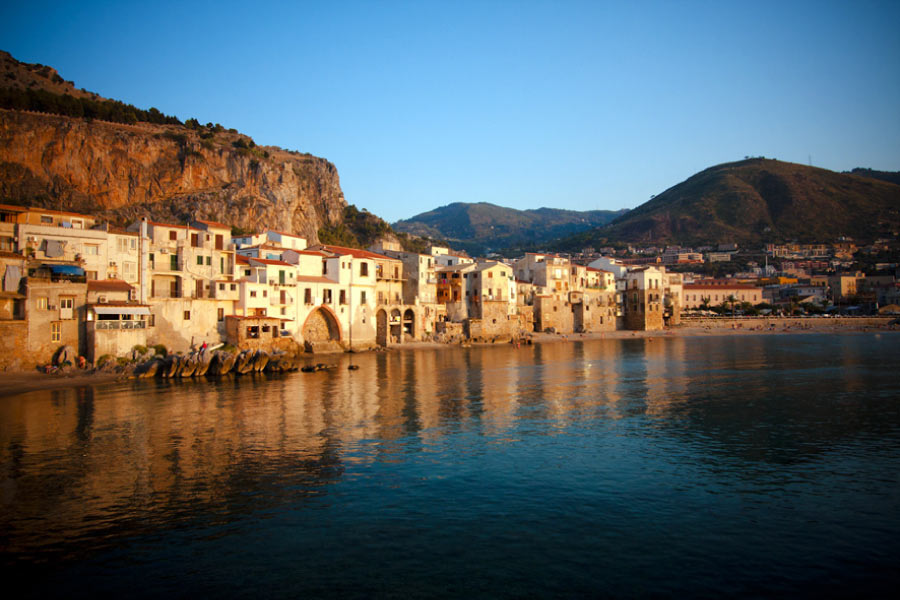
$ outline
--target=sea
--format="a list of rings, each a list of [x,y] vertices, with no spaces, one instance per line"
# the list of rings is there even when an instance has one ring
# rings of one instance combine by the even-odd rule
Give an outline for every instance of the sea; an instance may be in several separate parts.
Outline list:
[[[651,337],[378,352],[324,356],[328,371],[196,380],[140,380],[0,396],[0,568],[8,597],[422,598],[893,597],[900,584],[900,333],[881,333]]]

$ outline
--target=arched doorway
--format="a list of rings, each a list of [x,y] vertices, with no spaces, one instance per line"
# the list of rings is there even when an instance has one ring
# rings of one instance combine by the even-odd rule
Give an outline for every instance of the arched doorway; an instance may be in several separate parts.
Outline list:
[[[386,310],[380,309],[376,316],[376,344],[380,346],[387,347],[388,343],[388,316]]]
[[[401,314],[399,309],[394,308],[390,314],[390,339],[395,343],[400,343],[402,340]]]
[[[403,326],[404,336],[408,336],[409,339],[415,339],[415,314],[412,309],[408,309],[404,312],[403,321]]]
[[[307,318],[302,328],[302,334],[304,341],[311,343],[335,341],[333,342],[339,342],[341,338],[340,327],[335,317],[331,312],[324,308],[320,307],[313,311]]]

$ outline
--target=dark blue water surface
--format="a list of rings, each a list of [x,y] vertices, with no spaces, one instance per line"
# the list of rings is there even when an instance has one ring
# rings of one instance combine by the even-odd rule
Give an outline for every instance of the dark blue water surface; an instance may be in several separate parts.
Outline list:
[[[888,596],[897,590],[900,574],[900,335],[888,334],[705,337],[572,341],[523,347],[419,350],[332,357],[335,371],[203,381],[129,382],[0,398],[0,557],[7,586],[20,582],[31,596],[399,597]],[[346,370],[349,359],[361,369]]]

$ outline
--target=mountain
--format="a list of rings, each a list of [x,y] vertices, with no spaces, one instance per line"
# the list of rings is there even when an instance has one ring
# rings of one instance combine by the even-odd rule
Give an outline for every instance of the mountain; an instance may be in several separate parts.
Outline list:
[[[575,211],[546,208],[531,210],[520,210],[503,207],[488,203],[453,203],[393,224],[393,228],[397,231],[444,241],[454,247],[480,256],[490,252],[539,246],[551,240],[596,227],[609,222],[626,211]]]
[[[614,242],[695,244],[702,243],[731,242],[750,244],[795,240],[800,241],[826,241],[845,236],[867,241],[900,229],[900,185],[886,181],[888,174],[876,177],[850,173],[838,173],[824,169],[769,159],[756,158],[711,167],[676,185],[603,227],[560,241],[556,248],[572,250]]]
[[[318,240],[319,230],[342,226],[347,207],[335,166],[323,158],[270,146],[258,146],[247,136],[213,123],[202,125],[194,118],[184,123],[153,108],[144,110],[76,88],[48,66],[22,63],[3,52],[0,59],[0,202],[95,214],[121,225],[143,215],[159,221],[181,221],[194,217],[219,221],[249,232],[269,228],[301,234],[312,243]]]

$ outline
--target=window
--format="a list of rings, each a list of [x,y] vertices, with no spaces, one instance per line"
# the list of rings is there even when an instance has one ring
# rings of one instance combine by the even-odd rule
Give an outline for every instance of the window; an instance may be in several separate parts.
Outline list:
[[[304,300],[305,304],[310,305],[312,304],[312,292],[311,288],[305,288],[304,296]]]
[[[341,289],[339,292],[339,304],[344,305],[347,303],[346,296],[346,290]]]
[[[218,288],[220,291],[224,291],[225,289],[225,284],[223,283],[219,283],[218,286]]]
[[[98,278],[98,272],[96,271],[85,271],[86,279],[89,280],[97,280]]]
[[[263,297],[267,297],[267,290],[263,290]]]
[[[74,318],[73,307],[74,309],[74,298],[68,297],[60,297],[60,317],[63,319],[70,319]]]
[[[173,230],[170,230],[169,233],[169,240],[172,241],[176,241],[177,239],[177,232]]]
[[[360,296],[360,303],[362,304],[366,304],[367,300],[367,296],[365,291],[361,291]]]
[[[185,310],[187,311],[184,311],[184,320],[190,320],[191,318],[191,313],[189,310]]]
[[[51,322],[51,342],[61,342],[61,322]]]
[[[124,279],[128,281],[133,280],[137,278],[137,264],[131,261],[127,261],[123,263],[123,267]]]
[[[207,256],[206,259],[206,264],[207,266],[211,266],[211,256]]]
[[[170,256],[170,270],[175,271],[179,270],[178,269],[178,259],[177,254],[173,254],[171,255]]]
[[[326,304],[331,304],[332,302],[332,290],[330,289],[327,289],[323,290],[323,302]]]
[[[364,262],[360,262],[360,276],[364,276],[362,277],[368,276],[368,263]]]
[[[249,269],[245,269],[244,272],[244,274],[246,277],[250,277],[251,275],[251,270]]]
[[[202,266],[204,263],[203,257],[201,256],[197,256],[197,264],[198,266]]]
[[[99,246],[94,244],[85,244],[84,251],[85,255],[94,256],[99,255]]]
[[[220,272],[223,272],[223,274],[225,270],[225,266],[224,257],[220,257]]]
[[[47,309],[48,305],[48,299],[45,297],[38,297],[36,300],[36,308],[42,310],[43,310]]]
[[[43,215],[40,218],[41,225],[42,224],[52,224],[53,220],[51,216]]]
[[[250,297],[254,298],[258,295],[257,294],[256,290],[251,290],[250,293]]]
[[[195,233],[191,233],[191,246],[194,247],[200,247],[199,234]]]
[[[230,283],[230,291],[236,291],[236,284],[232,283],[231,285]]]
[[[218,308],[217,311],[217,320],[221,323],[224,319],[224,308]]]

